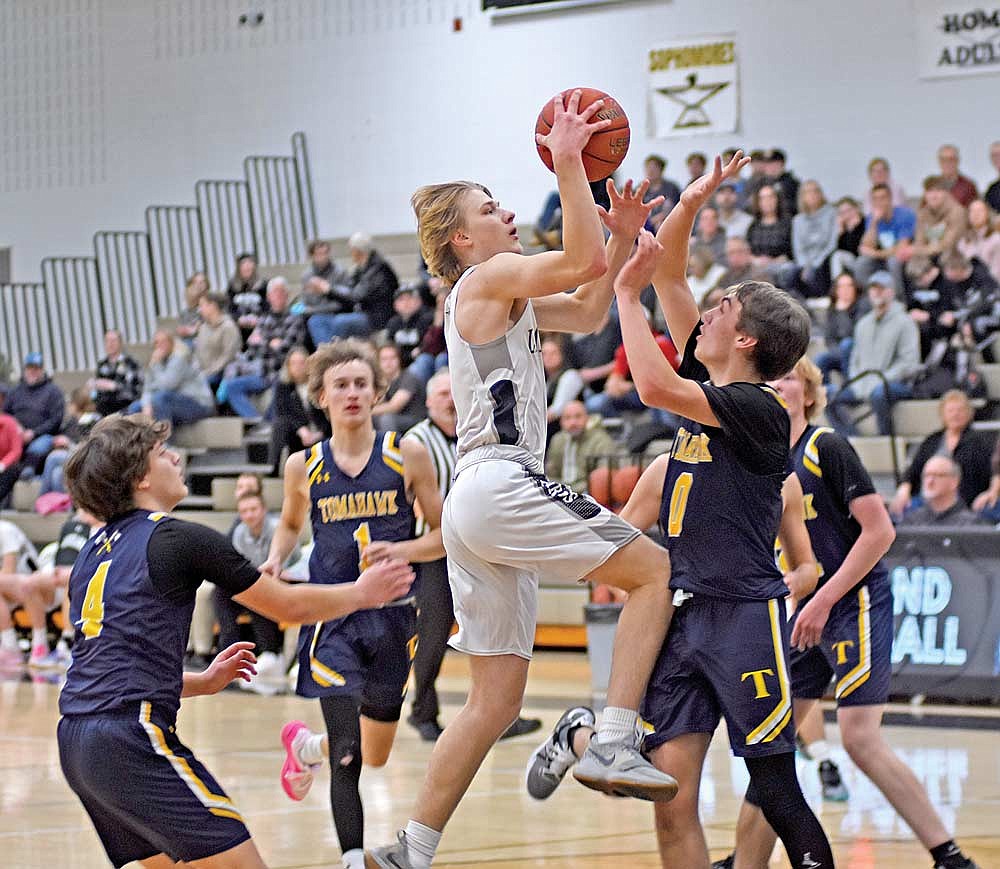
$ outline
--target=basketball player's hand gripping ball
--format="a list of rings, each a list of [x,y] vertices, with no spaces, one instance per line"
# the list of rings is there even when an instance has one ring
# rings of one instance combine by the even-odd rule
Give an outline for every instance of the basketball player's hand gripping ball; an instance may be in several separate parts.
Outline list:
[[[535,130],[536,146],[543,163],[554,172],[553,153],[581,153],[588,181],[600,180],[611,176],[626,157],[630,140],[630,129],[626,114],[617,101],[604,92],[591,88],[578,88],[564,91],[545,104],[537,119]]]

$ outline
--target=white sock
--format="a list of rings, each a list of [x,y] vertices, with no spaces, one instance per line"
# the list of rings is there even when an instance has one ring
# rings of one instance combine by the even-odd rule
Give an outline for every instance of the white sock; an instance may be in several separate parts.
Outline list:
[[[293,741],[293,747],[297,756],[302,763],[312,766],[322,764],[324,759],[322,747],[324,735],[302,729]]]
[[[807,749],[817,764],[831,760],[831,754],[832,750],[830,744],[824,739],[808,745]]]
[[[434,830],[416,821],[410,820],[407,824],[405,830],[406,841],[409,853],[408,855],[413,869],[429,869],[434,858],[442,833]]]
[[[18,651],[17,636],[16,630],[12,627],[0,631],[0,648],[7,650],[11,650]]]
[[[32,650],[38,646],[45,646],[48,650],[48,634],[46,628],[32,628]]]
[[[636,738],[636,729],[638,717],[637,711],[618,707],[607,706],[603,711],[601,722],[597,731],[596,738],[599,745],[614,742],[626,742],[633,744]]]
[[[365,869],[365,857],[363,849],[352,849],[342,855],[342,863],[343,869]]]

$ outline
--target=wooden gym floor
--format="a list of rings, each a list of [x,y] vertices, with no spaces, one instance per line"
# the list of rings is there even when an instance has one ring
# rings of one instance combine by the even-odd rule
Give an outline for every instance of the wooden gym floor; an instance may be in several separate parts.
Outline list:
[[[444,836],[437,864],[454,869],[524,867],[628,867],[635,869],[659,866],[649,804],[598,797],[569,779],[547,803],[533,803],[523,791],[524,764],[537,741],[536,734],[503,743],[494,749]],[[266,862],[272,867],[340,867],[339,854],[329,812],[325,774],[302,804],[289,802],[277,783],[282,758],[278,733],[285,720],[298,716],[317,728],[321,722],[317,703],[292,697],[261,697],[241,692],[224,692],[218,696],[185,701],[179,721],[179,734],[215,774],[246,818]],[[57,717],[57,686],[42,682],[0,682],[0,865],[14,869],[97,869],[109,865],[82,809],[61,778],[54,734]],[[950,709],[938,725],[888,726],[888,739],[924,783],[946,824],[984,869],[1000,867],[1000,712],[972,709],[956,717]],[[883,798],[839,751],[837,756],[851,795],[847,804],[822,803],[814,766],[801,764],[803,785],[833,843],[839,868],[930,867],[929,857]],[[368,844],[387,843],[406,819],[431,749],[403,722],[388,767],[362,773]],[[742,763],[731,758],[723,732],[713,741],[702,785],[701,811],[713,859],[728,853],[746,775]],[[566,706],[587,699],[590,669],[581,653],[539,653],[532,667],[524,713],[541,717],[548,729]],[[444,722],[453,716],[462,698],[466,670],[462,656],[450,652],[439,684],[445,701]],[[783,857],[772,864],[787,867]]]

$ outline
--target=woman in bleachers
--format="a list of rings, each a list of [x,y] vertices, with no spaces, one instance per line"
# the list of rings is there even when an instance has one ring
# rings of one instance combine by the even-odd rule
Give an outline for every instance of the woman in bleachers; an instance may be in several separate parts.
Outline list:
[[[838,276],[831,287],[830,301],[825,324],[825,340],[827,349],[818,354],[815,361],[822,373],[824,384],[830,383],[830,372],[837,371],[844,375],[848,369],[851,351],[854,342],[853,337],[854,328],[857,321],[870,307],[853,276],[845,272]]]
[[[206,274],[202,272],[196,272],[189,277],[184,290],[185,308],[179,313],[176,334],[190,345],[198,331],[201,321],[199,303],[202,298],[210,292],[210,284]]]
[[[567,365],[567,350],[564,337],[559,334],[550,334],[543,340],[541,349],[546,385],[548,440],[559,430],[559,420],[567,403],[580,397],[584,387],[584,382],[579,372]]]
[[[145,376],[143,396],[127,408],[129,413],[143,413],[158,420],[169,420],[174,427],[195,422],[212,414],[215,409],[212,393],[189,348],[167,331],[160,329],[154,335],[154,347]]]
[[[780,284],[784,269],[785,274],[794,269],[792,244],[792,221],[784,212],[783,201],[774,187],[769,184],[763,184],[753,197],[752,211],[754,219],[747,231],[746,240],[750,246],[754,264],[757,269],[766,271],[771,281]]]
[[[688,262],[687,281],[693,295],[697,299],[716,286],[726,271],[724,266],[715,261],[712,251],[708,247],[701,245],[695,245],[690,252]]]
[[[809,298],[817,298],[828,294],[830,283],[830,257],[837,248],[839,233],[836,210],[827,201],[822,189],[816,180],[806,180],[800,187],[798,194],[798,212],[792,220],[792,243],[794,263],[782,272],[781,278],[786,288],[797,290]]]
[[[226,292],[229,302],[229,313],[240,328],[244,343],[268,308],[266,293],[267,282],[257,275],[257,259],[252,253],[242,253],[237,256],[235,271],[227,286]]]
[[[991,457],[994,448],[995,432],[972,430],[973,408],[968,398],[961,390],[953,389],[943,395],[938,405],[943,428],[931,434],[921,443],[890,504],[890,512],[897,518],[920,503],[914,495],[920,491],[923,468],[927,461],[935,455],[944,455],[954,460],[962,470],[959,493],[964,503],[969,506],[975,505],[979,495],[988,490],[991,480]]]
[[[968,207],[968,218],[969,228],[957,244],[958,250],[968,259],[977,258],[985,265],[996,280],[1000,282],[1000,232],[997,225],[997,217],[983,200],[975,199]]]
[[[330,435],[329,423],[325,415],[308,400],[308,354],[304,347],[296,347],[289,352],[274,388],[273,413],[269,457],[269,461],[272,467],[271,476],[279,476],[282,455],[286,447],[290,455],[311,446]]]

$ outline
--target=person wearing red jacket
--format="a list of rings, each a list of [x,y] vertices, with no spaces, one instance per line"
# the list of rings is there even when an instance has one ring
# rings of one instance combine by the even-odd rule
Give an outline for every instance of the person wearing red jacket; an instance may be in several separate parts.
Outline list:
[[[20,426],[14,417],[2,412],[5,392],[0,384],[0,505],[2,505],[9,494],[18,478],[21,466],[20,461],[23,450],[23,440]]]

